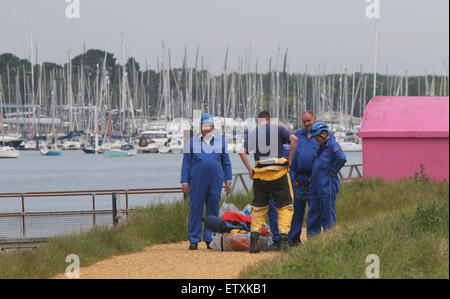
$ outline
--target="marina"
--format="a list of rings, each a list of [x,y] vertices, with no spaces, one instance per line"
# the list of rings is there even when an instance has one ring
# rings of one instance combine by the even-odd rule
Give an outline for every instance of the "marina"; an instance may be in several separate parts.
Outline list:
[[[185,294],[246,294],[270,296],[293,292],[297,279],[449,279],[449,56],[449,1],[400,0],[314,1],[285,0],[207,1],[166,0],[140,1],[77,0],[43,1],[1,1],[0,12],[0,279],[133,279],[157,279],[153,289],[167,296]],[[222,284],[222,280],[265,280],[262,284]],[[159,279],[171,281],[166,288]]]
[[[65,151],[60,157],[50,157],[41,155],[38,151],[24,151],[19,159],[9,160],[2,160],[2,172],[0,176],[2,183],[1,193],[15,195],[11,197],[0,198],[1,205],[0,214],[13,213],[17,214],[15,218],[0,218],[0,238],[23,238],[22,225],[22,212],[28,213],[26,219],[27,232],[25,237],[45,237],[74,232],[91,228],[93,223],[92,209],[100,211],[111,210],[111,193],[98,192],[83,192],[83,196],[76,196],[72,193],[62,192],[62,190],[129,190],[131,194],[135,188],[139,190],[166,187],[179,189],[182,154],[142,154],[124,159],[109,158],[102,155],[87,155],[82,151]],[[183,199],[183,195],[169,192],[139,192],[139,194],[127,196],[123,194],[118,194],[118,202],[121,209],[143,207],[150,204],[170,202]],[[237,154],[230,154],[234,174],[245,174],[234,178],[233,187],[234,192],[248,192],[251,185],[251,181]],[[99,225],[112,225],[111,212],[95,214],[95,222]],[[348,165],[362,163],[362,156],[360,152],[347,152]],[[356,171],[346,167],[342,172],[344,177],[350,176],[358,177]],[[41,194],[36,197],[26,197],[21,200],[20,193]],[[44,196],[48,192],[53,192],[53,196]],[[70,213],[66,215],[70,211],[81,211],[77,214]],[[66,196],[56,196],[59,194],[66,194]],[[93,206],[93,195],[96,201]]]

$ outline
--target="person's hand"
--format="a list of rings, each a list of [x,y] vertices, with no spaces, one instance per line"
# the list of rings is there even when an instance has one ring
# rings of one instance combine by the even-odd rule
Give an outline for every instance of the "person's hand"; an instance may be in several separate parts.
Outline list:
[[[254,178],[254,174],[253,169],[252,169],[248,171],[249,173],[250,180],[251,178],[253,181]]]
[[[228,196],[231,192],[231,182],[226,182],[225,187],[226,196],[227,194]]]
[[[188,184],[182,184],[182,190],[184,194],[184,195],[188,195],[190,191],[189,186]]]
[[[333,177],[337,176],[332,172],[330,170],[330,175]]]

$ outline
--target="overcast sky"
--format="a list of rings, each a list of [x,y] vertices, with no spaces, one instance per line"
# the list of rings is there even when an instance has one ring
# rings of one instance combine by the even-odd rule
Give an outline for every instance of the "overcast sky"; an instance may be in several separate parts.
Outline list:
[[[156,69],[157,59],[163,60],[162,43],[171,52],[172,66],[181,66],[185,49],[191,66],[195,61],[196,50],[199,46],[199,58],[203,57],[205,67],[214,72],[222,72],[227,48],[229,49],[228,69],[238,71],[238,60],[251,55],[251,67],[254,71],[258,59],[259,71],[267,71],[272,57],[272,66],[282,68],[284,52],[288,49],[288,68],[290,72],[304,71],[307,64],[309,72],[325,71],[329,73],[346,67],[348,71],[359,70],[361,63],[366,71],[372,72],[374,67],[375,21],[366,18],[365,11],[368,4],[363,0],[158,0],[80,0],[80,19],[68,19],[65,11],[72,0],[0,0],[0,53],[10,52],[22,58],[30,58],[29,15],[32,23],[33,40],[38,46],[38,60],[60,63],[67,61],[70,49],[72,57],[83,52],[84,42],[87,48],[109,49],[121,63],[122,57],[121,35],[123,31],[126,44],[126,56],[134,56],[144,69],[146,61],[149,68]],[[381,0],[381,15],[379,31],[379,72],[400,73],[407,70],[409,74],[448,73],[449,47],[449,0]]]

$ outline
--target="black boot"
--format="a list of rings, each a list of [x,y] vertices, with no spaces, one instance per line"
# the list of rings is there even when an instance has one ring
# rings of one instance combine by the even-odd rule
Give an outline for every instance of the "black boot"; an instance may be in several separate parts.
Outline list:
[[[279,251],[280,241],[281,240],[275,240],[271,245],[267,247],[267,251]]]
[[[288,246],[291,247],[297,247],[301,245],[303,243],[300,241],[289,241]]]
[[[286,234],[280,234],[279,246],[279,250],[283,250],[287,249],[288,245],[288,235]]]
[[[194,242],[191,242],[189,248],[189,250],[197,250],[198,248],[198,243]]]
[[[300,235],[295,236],[291,241],[290,240],[289,246],[294,247],[299,245],[302,244],[300,237]]]
[[[258,244],[260,233],[255,232],[251,232],[250,239],[250,245],[249,252],[252,253],[259,253],[259,248]]]

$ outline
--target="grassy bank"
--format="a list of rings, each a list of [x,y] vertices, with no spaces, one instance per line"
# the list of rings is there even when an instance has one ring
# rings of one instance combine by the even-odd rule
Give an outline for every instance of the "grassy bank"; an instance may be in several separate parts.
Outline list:
[[[242,274],[242,278],[270,278],[364,277],[366,264],[365,256],[372,253],[380,255],[381,277],[385,278],[432,277],[448,277],[448,184],[431,183],[425,179],[391,183],[375,180],[347,183],[342,186],[337,202],[338,229],[330,231],[316,238],[299,248],[293,248],[276,260],[253,267]],[[77,254],[80,258],[82,268],[109,257],[140,251],[149,245],[187,240],[187,223],[188,207],[187,202],[181,201],[168,204],[159,204],[135,210],[129,222],[114,228],[97,228],[85,233],[55,238],[49,243],[30,252],[20,252],[0,254],[0,278],[48,278],[64,272],[69,264],[65,261],[68,254]],[[250,196],[238,194],[227,198],[227,202],[232,203],[242,210],[249,202]]]
[[[373,261],[366,262],[366,257],[371,254],[375,254],[379,257],[380,271],[380,278],[449,278],[449,219],[448,184],[431,183],[427,180],[413,180],[391,183],[375,180],[348,183],[343,186],[337,201],[337,211],[338,227],[310,240],[300,247],[292,248],[285,254],[272,261],[247,269],[240,278],[366,278],[366,269]]]
[[[64,273],[66,268],[69,264],[65,262],[67,254],[77,254],[83,267],[113,256],[140,251],[147,246],[157,244],[181,241],[187,239],[187,217],[188,209],[187,202],[180,201],[170,204],[159,204],[135,210],[129,222],[115,228],[97,227],[88,232],[79,234],[54,238],[51,242],[32,251],[0,254],[0,278],[48,278],[60,273]]]
[[[179,201],[168,204],[158,204],[134,210],[129,222],[123,224],[115,228],[96,227],[88,232],[54,238],[48,243],[32,251],[4,253],[0,255],[0,278],[49,278],[64,272],[69,264],[65,262],[68,254],[75,254],[79,256],[82,267],[88,266],[100,261],[111,257],[140,251],[150,245],[169,243],[187,240],[187,223],[189,207],[187,201]],[[249,202],[248,195],[237,194],[227,197],[227,202],[233,203],[242,210]]]

